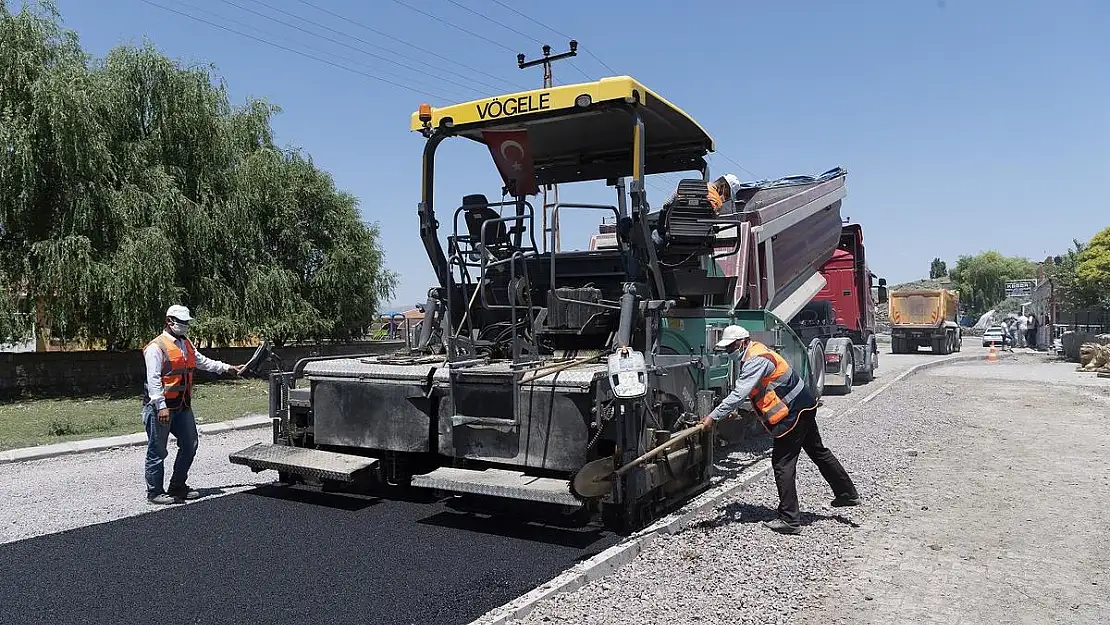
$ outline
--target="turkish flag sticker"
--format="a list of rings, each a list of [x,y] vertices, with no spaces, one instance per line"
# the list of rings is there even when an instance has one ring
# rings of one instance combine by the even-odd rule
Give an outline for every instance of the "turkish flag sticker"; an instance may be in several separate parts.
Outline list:
[[[516,197],[536,194],[538,190],[527,131],[523,130],[495,131],[483,130],[482,135],[501,176],[512,195]]]

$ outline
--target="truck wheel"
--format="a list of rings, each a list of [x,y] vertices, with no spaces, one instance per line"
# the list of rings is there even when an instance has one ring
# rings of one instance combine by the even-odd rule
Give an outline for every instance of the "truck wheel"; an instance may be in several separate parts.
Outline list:
[[[842,395],[848,395],[852,393],[855,382],[854,365],[854,357],[853,350],[849,349],[847,355],[848,360],[845,365],[845,384],[842,390]]]
[[[866,347],[864,363],[864,369],[859,373],[858,380],[864,383],[871,382],[874,378],[874,371],[877,367],[877,358],[878,360],[877,346],[873,338],[867,342]]]
[[[904,354],[908,352],[908,348],[906,339],[902,338],[892,338],[892,353],[897,354]]]
[[[810,344],[807,350],[807,355],[809,363],[809,385],[815,399],[820,399],[823,395],[824,390],[825,374],[824,346],[819,339],[814,339]]]

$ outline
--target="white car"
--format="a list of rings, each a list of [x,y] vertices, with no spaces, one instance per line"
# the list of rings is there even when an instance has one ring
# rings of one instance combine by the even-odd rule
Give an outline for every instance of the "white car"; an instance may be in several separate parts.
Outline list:
[[[987,347],[994,343],[1000,347],[1003,346],[1004,340],[1002,326],[992,326],[986,330],[982,338],[983,342],[982,343],[983,347]]]

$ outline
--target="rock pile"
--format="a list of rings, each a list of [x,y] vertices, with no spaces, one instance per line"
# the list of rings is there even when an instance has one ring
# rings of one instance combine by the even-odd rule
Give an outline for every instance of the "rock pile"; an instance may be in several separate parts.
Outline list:
[[[1097,345],[1110,345],[1110,334],[1104,334],[1096,335],[1089,333],[1084,333],[1071,331],[1067,331],[1061,337],[1061,341],[1065,357],[1068,361],[1075,362],[1081,362],[1081,350],[1083,346],[1089,343]]]
[[[1080,365],[1076,370],[1087,372],[1110,373],[1110,335],[1100,335],[1096,338],[1104,341],[1102,342],[1090,342],[1082,344],[1080,348]]]

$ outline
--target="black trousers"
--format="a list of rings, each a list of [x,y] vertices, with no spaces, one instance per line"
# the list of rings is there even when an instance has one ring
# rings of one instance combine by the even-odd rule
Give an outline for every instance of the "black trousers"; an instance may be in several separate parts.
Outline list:
[[[796,466],[800,453],[803,449],[818,468],[821,474],[832,489],[834,496],[845,496],[858,497],[858,493],[849,475],[831,451],[823,445],[815,417],[816,407],[800,411],[798,423],[791,432],[780,438],[774,439],[772,454],[772,463],[780,502],[778,511],[779,517],[790,523],[795,524],[799,522],[799,507],[796,486]]]

